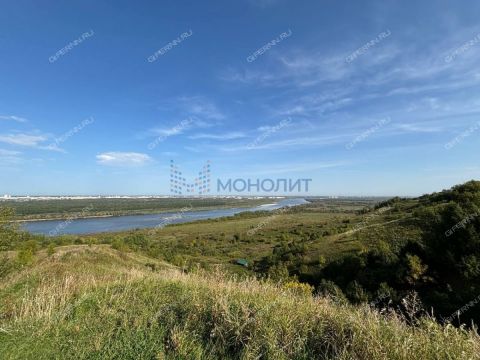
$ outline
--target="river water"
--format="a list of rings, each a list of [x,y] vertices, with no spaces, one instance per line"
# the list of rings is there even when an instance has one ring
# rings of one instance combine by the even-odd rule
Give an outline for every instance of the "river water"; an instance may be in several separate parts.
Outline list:
[[[52,235],[69,234],[86,234],[108,232],[114,232],[134,229],[151,228],[172,224],[190,222],[198,220],[211,219],[230,216],[247,211],[271,211],[290,206],[294,206],[308,203],[304,198],[296,198],[294,199],[285,199],[269,204],[248,208],[233,208],[206,210],[193,210],[161,213],[159,214],[135,215],[67,220],[56,220],[36,221],[26,222],[22,223],[22,228],[27,231],[36,234]]]

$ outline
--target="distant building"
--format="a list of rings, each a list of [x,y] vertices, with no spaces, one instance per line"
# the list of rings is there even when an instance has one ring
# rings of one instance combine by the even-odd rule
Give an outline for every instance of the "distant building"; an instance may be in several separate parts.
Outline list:
[[[235,262],[235,264],[240,265],[246,267],[248,267],[248,261],[245,259],[237,259]]]

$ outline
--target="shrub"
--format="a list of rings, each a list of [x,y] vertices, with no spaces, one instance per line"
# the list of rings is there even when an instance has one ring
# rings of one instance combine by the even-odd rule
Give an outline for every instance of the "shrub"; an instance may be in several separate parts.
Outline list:
[[[283,284],[284,288],[293,293],[297,295],[304,296],[311,296],[313,292],[314,288],[310,285],[305,283],[301,283],[297,281],[288,281]]]

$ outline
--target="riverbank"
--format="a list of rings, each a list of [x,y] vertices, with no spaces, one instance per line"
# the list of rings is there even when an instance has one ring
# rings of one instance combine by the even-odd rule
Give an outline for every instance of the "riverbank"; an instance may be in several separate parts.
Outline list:
[[[288,206],[294,206],[308,203],[302,198],[296,199],[287,199],[281,200],[274,204],[271,203],[267,206],[261,206],[264,204],[239,206],[233,207],[228,206],[214,207],[193,207],[193,206],[178,208],[172,210],[145,214],[134,214],[111,216],[71,218],[61,219],[46,219],[20,222],[25,230],[34,234],[47,235],[51,236],[53,235],[70,234],[74,235],[83,234],[92,234],[122,231],[136,229],[161,228],[167,225],[233,216],[242,212],[275,210],[281,207]]]
[[[13,220],[13,222],[21,223],[26,222],[46,221],[73,220],[104,218],[120,217],[125,216],[157,215],[174,212],[180,212],[186,210],[183,208],[176,208],[178,209],[173,209],[149,212],[145,211],[133,212],[122,212],[117,214],[101,215],[80,215],[78,216],[72,215],[60,217],[44,218],[20,219]],[[192,208],[192,210],[199,211],[217,210],[224,209],[232,209],[228,206],[223,206],[211,208],[213,207]],[[249,206],[245,205],[244,206],[240,206],[237,208],[249,208]],[[271,203],[266,205],[272,205]],[[258,206],[264,206],[263,204]]]
[[[13,201],[1,201],[0,206],[10,207],[15,210],[15,216],[11,219],[18,222],[39,221],[80,219],[143,215],[160,214],[170,212],[184,211],[189,208],[201,211],[202,210],[237,208],[246,208],[265,204],[273,202],[271,198],[251,199],[232,199],[228,198],[224,199],[210,198],[162,198],[160,199],[73,199],[30,201],[23,202]]]

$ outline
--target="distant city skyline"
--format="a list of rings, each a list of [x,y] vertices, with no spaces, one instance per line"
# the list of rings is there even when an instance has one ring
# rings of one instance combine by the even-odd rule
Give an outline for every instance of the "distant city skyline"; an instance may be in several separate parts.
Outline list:
[[[416,196],[441,190],[480,177],[480,120],[480,68],[480,26],[478,22],[480,3],[463,4],[450,0],[409,3],[398,1],[311,1],[273,0],[265,1],[141,2],[115,1],[50,2],[46,7],[32,0],[3,3],[0,15],[0,79],[0,195],[170,195],[170,160],[174,160],[191,180],[207,160],[212,162],[212,195],[217,195],[217,179],[312,179],[308,193],[241,193],[240,196]]]

